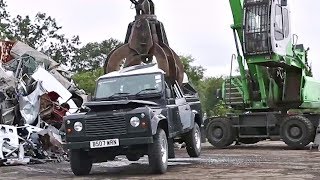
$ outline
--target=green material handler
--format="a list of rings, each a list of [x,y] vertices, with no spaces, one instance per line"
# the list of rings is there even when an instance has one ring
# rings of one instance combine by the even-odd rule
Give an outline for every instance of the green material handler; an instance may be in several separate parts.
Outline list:
[[[292,35],[289,6],[286,0],[229,0],[233,15],[234,23],[231,27],[233,31],[237,52],[236,59],[238,63],[240,74],[239,76],[231,76],[224,83],[222,88],[219,92],[219,97],[223,99],[226,105],[242,113],[230,114],[226,117],[217,117],[206,119],[207,138],[214,147],[222,148],[230,145],[235,141],[247,144],[255,143],[266,139],[280,138],[288,145],[295,148],[303,148],[315,139],[316,129],[319,124],[320,114],[315,113],[317,108],[320,108],[320,82],[312,78],[312,73],[308,61],[308,50],[301,44],[297,44],[298,39],[298,35]],[[307,108],[309,113],[303,113]]]

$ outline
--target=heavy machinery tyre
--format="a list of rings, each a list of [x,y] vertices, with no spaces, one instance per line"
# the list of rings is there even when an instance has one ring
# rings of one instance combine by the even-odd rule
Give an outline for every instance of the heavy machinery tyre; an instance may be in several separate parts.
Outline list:
[[[285,118],[282,124],[281,125],[281,137],[284,142],[289,146],[298,149],[303,148],[307,145],[313,140],[315,133],[315,129],[313,125],[310,120],[302,116],[292,116]]]
[[[157,132],[154,136],[153,139],[153,143],[148,145],[148,153],[149,165],[151,168],[152,172],[158,174],[162,174],[166,172],[167,171],[168,161],[168,145],[167,138],[165,132],[165,131],[160,128],[158,128]]]
[[[256,138],[243,138],[239,139],[239,142],[245,144],[253,144],[257,143],[262,139]]]
[[[187,134],[185,138],[187,152],[190,157],[199,157],[201,152],[201,132],[198,124],[196,123],[195,122],[194,128],[189,132]]]
[[[90,172],[92,167],[92,163],[93,163],[91,158],[89,157],[88,152],[86,152],[82,150],[70,150],[70,161],[72,172],[75,174],[73,175],[79,176],[88,175]]]
[[[126,158],[130,161],[138,161],[139,160],[141,156],[137,154],[126,154]]]
[[[235,138],[235,132],[232,126],[232,124],[230,120],[225,118],[218,118],[211,121],[210,121],[206,129],[206,135],[209,142],[209,143],[215,147],[220,148],[224,148],[230,145],[234,142]]]

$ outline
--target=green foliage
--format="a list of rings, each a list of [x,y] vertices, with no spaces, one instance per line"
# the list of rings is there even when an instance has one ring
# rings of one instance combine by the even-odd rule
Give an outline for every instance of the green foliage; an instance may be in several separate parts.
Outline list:
[[[101,68],[108,55],[113,49],[121,44],[121,42],[117,40],[111,38],[100,43],[96,42],[92,43],[89,43],[83,47],[78,50],[77,51],[75,58],[72,59],[72,70],[77,72],[73,77],[73,78],[80,88],[85,90],[88,93],[92,93],[93,95],[96,83],[96,79],[104,73],[103,69]]]
[[[5,1],[4,0],[0,0],[0,38],[3,39],[8,36],[10,35],[9,26],[10,28],[10,21],[9,17],[10,18],[9,14],[6,9],[7,6]]]
[[[201,66],[195,66],[191,64],[196,60],[191,56],[190,55],[188,56],[180,56],[180,58],[184,67],[185,72],[188,76],[190,83],[197,87],[202,79],[203,79],[204,75],[205,68],[204,68]]]
[[[57,25],[56,20],[50,16],[48,16],[44,13],[39,13],[34,17],[17,15],[18,16],[11,18],[10,14],[6,10],[7,6],[5,0],[0,0],[0,16],[1,20],[0,24],[1,38],[4,39],[16,40],[21,41],[38,50],[46,54],[56,61],[62,63],[66,65],[73,57],[78,45],[80,44],[78,36],[75,36],[70,39],[66,38],[64,34],[60,33],[61,27]]]
[[[87,93],[94,94],[94,90],[96,85],[96,82],[97,78],[101,76],[104,72],[102,68],[98,68],[98,69],[91,71],[79,72],[73,76],[73,79],[77,85],[78,85],[80,89],[84,89]]]
[[[204,112],[206,113],[208,117],[213,116],[225,116],[228,111],[221,101],[217,100],[216,93],[217,89],[221,89],[222,84],[224,80],[225,79],[221,77],[215,78],[217,77],[205,78],[204,77],[204,73],[205,69],[201,66],[195,66],[191,64],[194,63],[195,59],[191,56],[180,56],[181,59],[184,66],[185,72],[188,76],[189,80],[190,81],[192,85],[194,85],[198,92],[199,93],[203,111]]]
[[[226,115],[229,111],[226,107],[222,101],[219,101],[213,108],[213,109],[209,111],[209,115],[212,116],[218,116],[222,117],[226,116]]]
[[[108,55],[113,49],[122,44],[121,42],[115,39],[110,38],[110,39],[102,41],[101,43],[97,42],[89,43],[84,46],[78,50],[77,49],[76,55],[72,60],[72,70],[77,71],[81,71],[86,70],[88,71],[97,69],[100,67],[102,67]]]
[[[216,94],[217,89],[221,89],[222,84],[224,80],[222,77],[213,77],[209,78],[206,78],[200,82],[198,88],[197,86],[198,92],[199,92],[203,110],[207,115],[208,117],[212,116],[216,116],[224,113],[226,111],[222,109],[225,107],[223,106],[222,106],[221,102],[217,99]],[[218,107],[217,105],[218,103]]]

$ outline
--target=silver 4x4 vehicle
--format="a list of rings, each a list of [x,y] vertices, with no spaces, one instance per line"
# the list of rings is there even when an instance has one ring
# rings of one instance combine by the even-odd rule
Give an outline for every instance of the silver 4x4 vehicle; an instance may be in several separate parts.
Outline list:
[[[122,69],[122,70],[110,73],[98,78],[95,94],[91,101],[84,104],[85,108],[82,112],[65,117],[64,122],[66,133],[66,147],[70,152],[70,157],[71,169],[75,175],[86,175],[90,173],[93,163],[103,162],[114,160],[117,155],[125,155],[129,161],[136,161],[148,154],[149,164],[153,173],[165,173],[167,169],[168,158],[174,158],[174,142],[186,143],[186,148],[190,157],[199,157],[201,149],[201,130],[203,126],[201,107],[199,100],[196,95],[185,95],[178,84],[177,83],[169,84],[166,80],[165,73],[155,65],[140,65]]]

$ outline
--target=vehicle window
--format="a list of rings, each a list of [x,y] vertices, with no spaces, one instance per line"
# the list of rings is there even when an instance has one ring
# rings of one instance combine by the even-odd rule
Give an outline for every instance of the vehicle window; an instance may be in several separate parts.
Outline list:
[[[268,36],[269,30],[269,24],[268,20],[269,16],[269,5],[254,5],[256,6],[252,6],[246,7],[245,14],[245,27],[244,31],[245,41],[245,49],[246,53],[248,53],[267,52],[269,49],[268,38],[270,37]]]
[[[280,5],[277,5],[276,8],[275,24],[275,39],[278,40],[283,40],[284,38],[283,23],[282,9]]]
[[[96,99],[107,98],[113,96],[130,95],[154,93],[158,93],[162,92],[163,85],[162,84],[162,75],[160,74],[146,74],[142,75],[138,75],[121,77],[108,78],[99,80],[97,84],[96,95]]]
[[[283,25],[284,29],[284,34],[286,39],[289,35],[290,30],[289,27],[290,29],[289,22],[289,13],[288,9],[284,8],[283,9],[283,21],[284,27]]]

